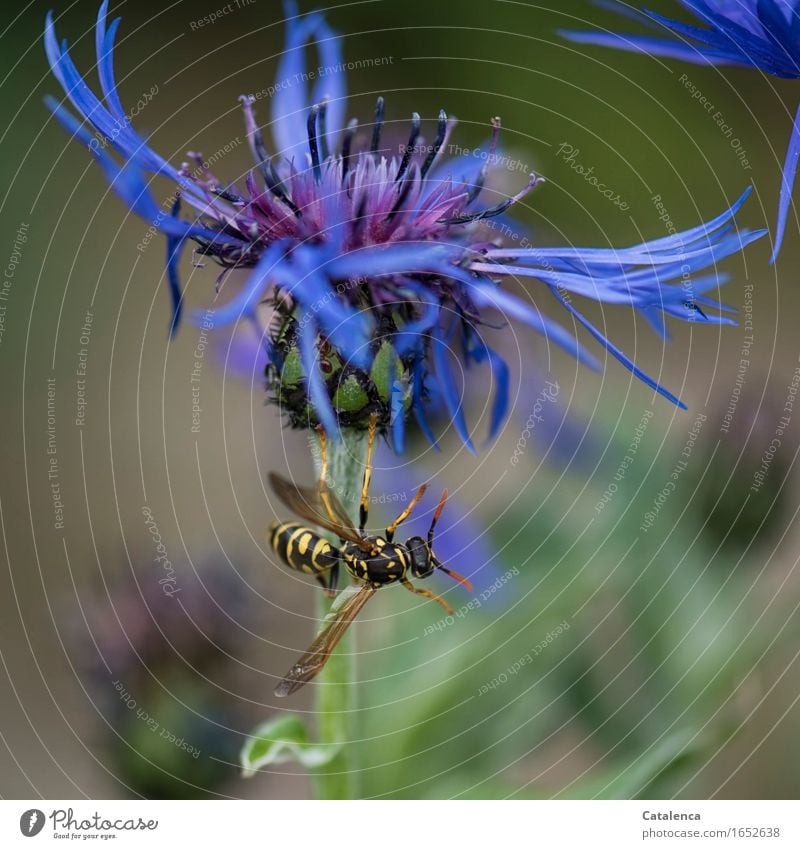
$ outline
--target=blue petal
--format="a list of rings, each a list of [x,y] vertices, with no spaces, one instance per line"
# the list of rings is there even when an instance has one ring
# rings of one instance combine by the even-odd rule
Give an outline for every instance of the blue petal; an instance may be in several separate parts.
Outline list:
[[[743,62],[741,56],[679,43],[669,39],[632,34],[622,34],[559,30],[559,34],[574,43],[591,44],[619,49],[629,52],[637,52],[652,56],[677,59],[700,65],[732,64],[737,65],[754,64]]]
[[[367,276],[373,277],[383,275],[422,273],[437,273],[443,268],[445,262],[457,259],[463,255],[464,247],[420,241],[388,245],[372,246],[351,251],[346,254],[331,259],[326,270],[335,279],[346,279]]]
[[[259,301],[267,289],[274,284],[279,285],[299,303],[307,315],[311,315],[322,327],[343,358],[362,368],[368,368],[370,363],[369,342],[371,328],[367,314],[342,302],[332,285],[318,269],[319,259],[313,249],[297,248],[291,255],[291,261],[286,261],[289,242],[285,240],[271,244],[251,272],[243,289],[217,312],[217,319],[221,325],[235,322],[244,317],[252,317]]]
[[[654,28],[652,20],[640,10],[635,9],[619,0],[591,0],[594,5],[649,27]]]
[[[309,319],[301,322],[300,343],[301,359],[306,376],[307,395],[327,435],[331,438],[338,439],[340,435],[336,418],[332,408],[325,383],[318,365],[318,354],[316,345],[317,333],[317,328],[313,319]]]
[[[642,312],[645,318],[658,336],[664,341],[668,341],[670,337],[668,329],[662,312],[654,308],[643,308]]]
[[[421,347],[412,367],[412,409],[419,428],[433,448],[437,451],[441,450],[425,415],[424,384],[425,373],[424,354]]]
[[[733,253],[740,251],[744,245],[762,236],[763,231],[730,240],[708,249],[694,259],[661,266],[626,269],[621,267],[610,272],[589,268],[582,272],[564,272],[540,267],[485,263],[476,263],[471,266],[473,270],[493,276],[504,275],[533,278],[548,285],[557,287],[596,301],[611,304],[624,304],[639,308],[667,301],[686,300],[680,285],[666,285],[693,272],[713,264]]]
[[[762,28],[768,39],[772,40],[775,46],[786,53],[788,58],[795,58],[797,47],[791,38],[791,27],[783,13],[774,0],[757,0],[758,17]]]
[[[70,101],[79,114],[90,123],[101,138],[92,138],[87,134],[87,143],[95,154],[101,145],[110,145],[123,157],[133,160],[142,168],[155,174],[162,174],[177,182],[183,190],[186,200],[204,211],[209,203],[198,188],[158,154],[134,131],[117,95],[113,69],[113,43],[120,20],[115,20],[106,33],[105,26],[106,4],[100,7],[97,21],[96,42],[98,49],[98,69],[103,93],[111,111],[102,104],[83,79],[69,56],[66,42],[59,46],[55,33],[52,11],[47,13],[44,37],[45,51],[52,71]],[[61,117],[59,111],[49,103],[51,110]]]
[[[281,156],[299,161],[307,146],[307,108],[328,95],[327,119],[329,146],[343,124],[346,94],[345,73],[342,67],[341,39],[332,31],[321,14],[316,12],[300,17],[295,1],[289,0],[283,4],[287,30],[285,47],[279,63],[275,82],[276,92],[272,99],[272,116],[273,134]],[[308,93],[305,50],[313,41],[321,64],[314,71],[316,81],[312,95]],[[333,72],[317,77],[320,69],[334,68]]]
[[[700,316],[697,311],[686,307],[681,311],[678,307],[674,306],[665,309],[666,313],[691,323],[695,322],[713,325],[738,326],[738,322],[735,320],[726,316],[704,313]]]
[[[764,50],[764,40],[754,35],[754,33],[742,30],[733,38],[729,26],[733,26],[731,21],[712,23],[710,27],[700,27],[682,22],[659,14],[648,9],[647,14],[652,20],[661,25],[676,35],[697,41],[704,45],[724,51],[732,50],[738,52],[742,52],[742,48],[746,46],[758,51]],[[696,15],[698,10],[693,9]]]
[[[47,56],[52,70],[75,109],[91,123],[97,131],[125,157],[135,159],[144,167],[156,173],[163,173],[180,182],[178,172],[150,148],[132,129],[126,117],[115,117],[105,108],[80,75],[67,52],[66,43],[61,49],[56,39],[52,14],[48,12],[44,39]],[[100,62],[107,68],[103,73],[107,76],[108,59]]]
[[[508,366],[504,359],[486,344],[483,340],[479,340],[479,344],[470,350],[470,355],[475,361],[480,363],[488,361],[496,384],[490,422],[490,430],[487,445],[495,439],[507,417],[510,404],[509,391],[510,375]]]
[[[548,342],[554,342],[578,360],[598,372],[602,369],[600,362],[584,348],[572,334],[555,321],[543,315],[535,306],[527,304],[498,288],[476,282],[471,291],[471,295],[478,305],[490,307],[497,310],[505,315],[509,315],[523,322],[536,331],[542,334]],[[497,271],[502,274],[502,265]]]
[[[313,103],[319,103],[327,97],[326,121],[328,144],[328,150],[334,150],[337,137],[345,122],[346,99],[347,95],[346,82],[346,72],[344,68],[341,37],[328,26],[324,18],[321,18],[316,33],[316,45],[321,62],[320,67],[325,72],[318,76],[312,95]]]
[[[423,308],[420,317],[414,321],[410,321],[403,325],[403,329],[395,335],[394,345],[399,355],[404,356],[418,346],[420,335],[429,330],[439,318],[439,306],[432,294],[426,286],[409,279],[402,282],[402,287],[410,289],[416,296],[420,304]]]
[[[276,91],[272,98],[271,112],[273,133],[278,150],[282,155],[291,158],[295,147],[303,143],[306,137],[305,124],[305,113],[309,106],[304,78],[306,73],[304,52],[306,43],[316,25],[317,15],[300,17],[296,2],[284,2],[284,14],[286,18],[286,37],[284,51],[279,62],[274,85]]]
[[[96,50],[98,62],[98,70],[102,91],[112,113],[121,121],[127,124],[128,120],[117,93],[113,63],[114,44],[117,31],[122,20],[118,16],[106,31],[106,19],[108,7],[108,0],[103,0],[98,13],[96,28]]]
[[[255,315],[258,303],[267,287],[272,284],[272,276],[276,268],[283,260],[287,245],[283,240],[274,243],[267,249],[251,272],[244,287],[237,295],[221,307],[215,308],[215,323],[221,326],[236,322],[245,317],[251,317]],[[194,316],[194,321],[200,321],[203,313],[197,312]]]
[[[334,286],[334,281],[328,279],[323,272],[326,260],[323,249],[310,246],[300,246],[292,253],[293,265],[286,264],[276,269],[276,281],[299,302],[309,314],[313,314],[342,356],[358,368],[369,368],[370,362],[369,341],[371,337],[372,323],[369,313],[343,301]]]
[[[565,37],[575,42],[590,43],[702,64],[751,66],[781,77],[792,78],[800,76],[800,67],[797,60],[797,37],[800,32],[800,23],[795,29],[786,19],[774,0],[755,0],[759,14],[752,8],[753,2],[741,2],[721,7],[697,0],[679,0],[683,6],[706,24],[706,28],[690,25],[645,9],[646,15],[619,4],[602,3],[606,8],[652,27],[659,24],[675,36],[675,40],[630,34],[561,31]]]
[[[346,278],[362,275],[376,276],[387,274],[410,273],[436,273],[455,278],[461,282],[478,305],[489,306],[518,318],[562,347],[582,362],[600,371],[600,363],[585,351],[569,332],[555,322],[545,318],[536,310],[500,290],[496,285],[485,278],[477,277],[453,264],[453,260],[461,256],[463,247],[424,243],[408,243],[401,245],[361,249],[331,260],[326,270],[335,278]],[[502,265],[492,266],[492,271],[499,274],[508,273]]]
[[[553,294],[556,298],[575,318],[579,323],[583,325],[598,342],[628,370],[658,393],[682,409],[687,409],[686,405],[675,396],[651,378],[634,364],[631,360],[569,303],[564,299],[555,287],[550,287]]]
[[[436,379],[441,391],[444,402],[455,429],[467,449],[472,453],[476,453],[470,437],[460,396],[447,360],[448,345],[443,336],[442,328],[437,324],[431,335],[431,346],[436,372]]]
[[[254,321],[247,325],[239,325],[233,333],[213,333],[211,357],[224,373],[226,377],[230,376],[253,387],[256,382],[260,382],[269,363],[275,363],[271,341],[268,334],[258,322]],[[212,317],[211,322],[217,330],[216,319]]]
[[[322,326],[328,338],[334,345],[347,364],[362,369],[369,369],[372,358],[369,348],[371,322],[367,320],[369,315],[358,308],[346,306],[341,308],[341,312],[330,309],[326,306],[316,314],[319,322]]]
[[[389,369],[390,401],[390,424],[394,449],[397,454],[403,454],[405,446],[405,420],[404,387],[396,377],[394,360],[392,361]]]
[[[783,169],[777,219],[775,242],[771,260],[772,264],[776,261],[783,242],[791,198],[798,168],[798,161],[800,157],[800,108],[799,106],[794,119],[792,132],[787,151]]]
[[[721,54],[729,53],[735,57],[739,57],[743,64],[749,64],[778,74],[785,60],[784,51],[777,52],[772,44],[759,35],[757,35],[724,16],[717,16],[711,23],[711,29],[705,29],[685,24],[649,11],[650,16],[680,37],[693,38],[712,47],[711,54],[715,46]],[[699,10],[693,9],[696,15]]]
[[[690,13],[699,18],[708,25],[735,35],[737,31],[751,35],[759,35],[763,32],[750,0],[712,0],[712,5],[702,0],[677,0]]]
[[[241,240],[183,221],[177,220],[160,209],[148,187],[141,169],[134,160],[129,160],[120,165],[100,146],[91,143],[97,140],[90,135],[85,127],[78,122],[70,112],[51,96],[45,96],[45,103],[64,127],[87,146],[103,170],[111,188],[128,206],[134,212],[160,231],[169,236],[192,238],[196,236],[215,243],[232,244],[244,244]]]
[[[490,258],[519,258],[530,257],[534,260],[560,258],[573,258],[588,264],[604,263],[617,264],[633,264],[641,262],[660,262],[675,261],[675,251],[684,251],[692,244],[702,239],[707,239],[723,226],[734,219],[754,189],[749,185],[731,206],[713,219],[682,231],[624,248],[504,248],[487,251],[486,256]]]
[[[735,230],[734,217],[750,192],[749,188],[731,208],[711,221],[682,232],[624,249],[551,248],[501,249],[487,250],[483,256],[488,262],[476,261],[470,266],[472,270],[495,277],[503,274],[534,278],[544,283],[600,302],[612,304],[628,304],[639,309],[684,303],[688,299],[684,284],[689,275],[714,267],[725,258],[740,251],[748,244],[763,236],[766,231]],[[727,279],[725,275],[711,274],[692,280],[692,297],[716,287]],[[505,262],[509,257],[531,265],[510,265]]]

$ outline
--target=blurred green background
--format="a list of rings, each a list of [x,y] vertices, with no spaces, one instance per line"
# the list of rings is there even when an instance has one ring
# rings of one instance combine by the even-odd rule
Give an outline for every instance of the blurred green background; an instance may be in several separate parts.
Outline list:
[[[749,490],[773,439],[798,362],[796,268],[800,247],[795,217],[778,266],[770,267],[768,239],[725,263],[724,300],[741,310],[752,304],[752,329],[676,325],[666,346],[626,309],[586,309],[640,365],[685,399],[689,411],[673,409],[612,361],[602,376],[580,368],[526,331],[498,332],[515,373],[516,411],[497,443],[473,458],[448,434],[439,455],[414,442],[403,459],[382,452],[374,492],[401,492],[426,478],[454,493],[446,547],[475,582],[481,604],[441,626],[439,609],[398,591],[378,594],[359,624],[359,747],[365,795],[407,797],[795,797],[800,791],[796,483],[792,477],[799,422],[790,421],[759,492]],[[288,764],[242,780],[237,753],[253,725],[287,706],[270,697],[277,678],[313,636],[313,588],[275,563],[263,537],[277,507],[264,486],[266,470],[290,468],[301,480],[312,476],[307,440],[265,407],[259,374],[239,378],[203,352],[200,432],[193,432],[191,375],[201,331],[188,325],[170,342],[161,239],[137,251],[148,227],[112,196],[84,148],[70,143],[42,106],[45,93],[61,94],[47,71],[40,35],[48,5],[34,2],[8,15],[3,33],[2,245],[4,268],[18,246],[0,343],[4,390],[0,647],[6,680],[0,688],[0,796],[11,797],[221,796],[283,798],[308,794],[304,771]],[[748,227],[773,226],[783,154],[800,88],[750,71],[703,68],[568,44],[556,35],[558,27],[620,26],[621,20],[585,3],[486,2],[455,5],[375,0],[329,6],[329,23],[346,36],[345,59],[385,59],[349,74],[350,113],[368,120],[378,93],[403,138],[412,109],[431,119],[442,106],[460,119],[453,142],[473,149],[485,139],[490,117],[502,115],[504,152],[547,177],[518,212],[536,245],[625,245],[666,234],[654,195],[681,229],[715,216],[752,183],[756,189],[741,218]],[[191,24],[220,8],[209,3],[113,3],[111,13],[123,15],[115,64],[123,105],[159,89],[133,123],[174,164],[190,149],[208,155],[233,144],[214,170],[233,181],[249,166],[237,97],[270,86],[284,38],[280,3],[252,0],[199,29]],[[57,29],[92,82],[94,2],[56,5]],[[208,304],[217,272],[184,259],[189,306]],[[559,396],[530,440],[522,433],[546,378],[559,381]],[[558,153],[566,146],[629,206],[612,205]],[[714,104],[748,156],[747,168],[713,116],[694,100],[682,74]],[[166,572],[141,508],[147,507],[172,565]],[[737,384],[743,340],[752,334],[749,364]],[[525,173],[500,173],[499,191],[519,185]],[[556,316],[558,310],[530,283],[533,301]],[[75,425],[80,390],[86,393],[85,423]],[[459,609],[470,598],[448,586],[448,599]],[[378,504],[372,522],[391,520],[392,507]],[[311,711],[308,687],[290,708]],[[484,426],[481,398],[475,396],[472,417]],[[180,592],[166,599],[164,580]]]

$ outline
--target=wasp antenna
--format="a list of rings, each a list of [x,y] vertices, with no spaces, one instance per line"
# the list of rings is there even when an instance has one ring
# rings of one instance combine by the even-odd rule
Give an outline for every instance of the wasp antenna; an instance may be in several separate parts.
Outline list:
[[[434,527],[442,512],[448,497],[448,490],[445,488],[442,493],[439,503],[434,514],[433,521]]]
[[[457,572],[446,567],[437,560],[435,560],[435,566],[466,588],[469,592],[473,592],[474,588],[471,581]]]
[[[428,546],[432,547],[435,528],[438,522],[443,510],[448,497],[448,490],[445,488],[442,493],[439,503],[434,513],[432,521],[428,533]]]

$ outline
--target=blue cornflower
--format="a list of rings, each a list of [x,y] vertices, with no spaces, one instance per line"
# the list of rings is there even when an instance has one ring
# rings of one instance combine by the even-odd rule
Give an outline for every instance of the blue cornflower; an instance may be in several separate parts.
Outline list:
[[[500,121],[495,118],[482,156],[445,156],[454,122],[441,110],[432,142],[424,142],[421,116],[412,114],[407,142],[393,149],[384,141],[384,100],[380,97],[364,144],[359,140],[355,119],[344,125],[346,93],[340,40],[318,12],[300,16],[292,2],[287,4],[287,38],[271,100],[272,156],[256,119],[253,96],[240,98],[254,165],[238,187],[218,180],[201,160],[175,167],[157,154],[131,126],[117,94],[112,58],[119,18],[106,27],[107,1],[99,9],[96,32],[100,98],[93,92],[74,66],[65,43],[57,42],[51,15],[47,20],[44,43],[51,67],[81,121],[52,97],[46,101],[59,120],[91,150],[120,198],[167,237],[167,274],[173,297],[173,328],[177,325],[182,300],[177,267],[187,241],[222,266],[221,279],[233,269],[248,269],[249,278],[239,293],[214,312],[214,325],[257,317],[259,305],[269,301],[275,314],[265,334],[273,394],[295,425],[321,423],[334,434],[339,426],[363,427],[372,412],[401,449],[409,411],[432,440],[424,411],[432,396],[445,406],[463,443],[472,448],[451,353],[457,346],[464,365],[487,363],[496,384],[490,430],[494,437],[509,411],[509,368],[485,338],[494,314],[523,322],[595,369],[601,365],[565,328],[501,286],[506,278],[533,278],[618,361],[674,404],[681,401],[643,372],[576,308],[577,298],[627,306],[642,312],[662,334],[665,316],[710,323],[734,323],[723,314],[730,310],[706,294],[725,280],[713,271],[694,277],[764,234],[736,227],[734,219],[748,192],[718,217],[695,228],[624,249],[503,247],[489,221],[504,214],[540,182],[536,174],[501,203],[482,205],[490,163],[497,162]],[[167,177],[177,191],[168,214],[158,207],[147,184],[146,174]],[[315,44],[324,67],[332,68],[306,92],[305,49]],[[192,208],[188,221],[180,216],[184,206]]]
[[[757,68],[768,74],[782,78],[800,78],[800,0],[679,0],[682,6],[703,23],[703,27],[686,24],[645,9],[638,11],[615,0],[594,0],[597,4],[662,32],[666,29],[668,37],[602,32],[562,31],[563,35],[576,42],[595,44],[682,60],[703,65],[728,65]],[[774,246],[771,263],[777,259],[784,237],[789,207],[800,155],[800,106],[795,118],[783,169]]]

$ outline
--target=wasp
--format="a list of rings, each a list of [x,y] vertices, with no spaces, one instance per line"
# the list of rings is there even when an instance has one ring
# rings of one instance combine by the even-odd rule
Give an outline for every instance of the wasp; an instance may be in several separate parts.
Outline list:
[[[376,418],[373,414],[370,420],[367,452],[359,510],[359,529],[354,528],[346,510],[327,483],[327,457],[325,433],[320,427],[321,471],[317,488],[298,486],[274,472],[269,474],[270,485],[280,500],[304,520],[336,535],[341,543],[337,548],[313,530],[295,521],[275,522],[270,529],[270,542],[275,552],[289,568],[315,576],[329,597],[335,598],[340,566],[344,566],[358,588],[337,598],[323,628],[305,654],[294,664],[275,689],[275,696],[282,697],[291,695],[315,677],[321,670],[351,623],[379,588],[397,582],[413,593],[436,601],[451,616],[453,611],[446,601],[429,590],[415,586],[408,578],[426,579],[438,568],[471,591],[472,583],[440,562],[433,551],[434,531],[447,499],[447,489],[443,491],[426,537],[412,536],[404,544],[393,540],[397,529],[410,515],[426,492],[426,484],[421,485],[406,509],[386,528],[383,536],[371,536],[366,533]]]

